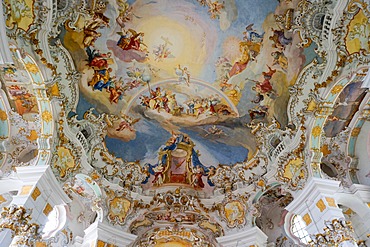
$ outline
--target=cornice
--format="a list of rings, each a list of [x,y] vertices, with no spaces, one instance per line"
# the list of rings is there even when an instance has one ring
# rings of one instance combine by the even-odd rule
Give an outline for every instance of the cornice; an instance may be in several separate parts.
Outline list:
[[[300,213],[297,211],[301,211],[302,207],[306,208],[305,202],[308,201],[313,201],[319,196],[328,195],[332,195],[339,190],[340,182],[340,181],[319,178],[315,177],[311,177],[307,182],[305,187],[294,199],[285,209],[291,212],[295,212]]]
[[[113,244],[117,246],[127,246],[129,245],[136,240],[137,236],[123,231],[116,227],[108,225],[104,223],[100,222],[96,222],[91,225],[85,230],[85,242],[93,240],[101,240],[106,242],[109,244]]]

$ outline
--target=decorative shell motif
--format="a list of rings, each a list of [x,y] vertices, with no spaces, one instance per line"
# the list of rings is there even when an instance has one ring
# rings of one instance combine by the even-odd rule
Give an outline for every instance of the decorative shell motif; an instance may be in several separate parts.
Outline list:
[[[236,199],[225,204],[223,209],[226,220],[227,220],[228,226],[233,227],[244,224],[245,220],[245,213],[244,208],[241,202],[237,201]]]
[[[61,178],[64,178],[68,172],[76,169],[76,164],[75,159],[70,149],[63,147],[58,147],[57,152],[58,159],[57,160],[55,163],[55,167],[58,169]]]
[[[128,193],[109,190],[105,193],[107,193],[109,198],[107,201],[108,207],[108,212],[107,217],[110,222],[114,224],[124,225],[125,221],[127,217],[131,211],[133,206],[133,204],[130,198],[128,198],[127,194]]]
[[[229,194],[219,206],[219,212],[220,214],[226,221],[228,227],[233,228],[237,226],[239,227],[243,226],[246,222],[245,218],[247,218],[245,214],[247,210],[246,206],[246,202],[248,199],[248,197],[240,195],[238,196],[230,194]]]

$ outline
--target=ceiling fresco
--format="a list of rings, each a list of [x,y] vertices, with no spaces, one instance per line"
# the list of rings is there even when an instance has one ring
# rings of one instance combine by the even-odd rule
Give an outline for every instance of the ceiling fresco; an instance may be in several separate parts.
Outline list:
[[[297,45],[300,41],[299,35],[291,30],[293,1],[282,4],[271,0],[258,5],[256,1],[243,1],[213,2],[193,1],[124,1],[98,2],[87,8],[94,9],[94,15],[79,14],[75,21],[67,21],[63,27],[61,38],[63,45],[68,49],[82,77],[79,83],[79,102],[75,112],[80,118],[90,108],[94,108],[98,114],[106,113],[105,120],[108,124],[108,135],[105,141],[108,150],[117,157],[130,161],[140,160],[141,164],[156,166],[160,163],[158,151],[176,138],[189,138],[199,158],[199,163],[203,170],[222,164],[230,165],[250,159],[257,151],[255,139],[246,124],[261,122],[269,123],[274,118],[284,127],[288,122],[286,110],[289,95],[288,88],[294,83],[305,63],[314,57],[312,48],[301,48]]]
[[[49,166],[69,199],[67,217],[69,222],[62,232],[72,245],[77,237],[84,238],[87,227],[97,222],[117,228],[117,232],[138,236],[131,246],[219,246],[221,238],[258,226],[268,237],[268,242],[294,246],[284,229],[288,213],[285,209],[305,186],[310,176],[340,181],[344,192],[355,183],[370,185],[370,172],[368,162],[370,155],[370,94],[364,83],[370,61],[370,13],[368,4],[360,0],[226,0],[70,0],[26,0],[20,1],[4,0],[4,10],[13,63],[0,67],[0,150],[1,176],[10,174],[19,166]]]

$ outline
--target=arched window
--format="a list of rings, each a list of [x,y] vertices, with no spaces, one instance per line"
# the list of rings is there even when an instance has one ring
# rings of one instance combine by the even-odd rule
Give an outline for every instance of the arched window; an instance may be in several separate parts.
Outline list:
[[[305,229],[306,228],[306,224],[305,223],[300,215],[294,215],[291,220],[291,233],[301,241],[299,242],[305,243],[303,244],[308,244],[308,243],[311,239],[308,233]]]

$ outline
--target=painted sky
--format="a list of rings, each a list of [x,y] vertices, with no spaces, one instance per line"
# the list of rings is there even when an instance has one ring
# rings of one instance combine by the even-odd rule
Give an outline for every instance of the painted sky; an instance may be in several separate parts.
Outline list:
[[[284,11],[285,7],[279,6],[277,0],[247,0],[225,1],[224,7],[217,18],[212,19],[207,6],[202,6],[195,0],[174,1],[170,0],[153,1],[145,0],[128,1],[132,8],[133,15],[131,20],[125,23],[124,28],[115,21],[118,15],[116,2],[110,2],[104,14],[109,18],[109,26],[99,29],[101,36],[94,42],[94,48],[104,54],[113,52],[109,66],[112,70],[111,75],[126,83],[133,78],[129,76],[130,71],[140,71],[150,78],[150,83],[137,86],[127,91],[116,104],[109,101],[109,92],[94,90],[87,83],[93,76],[94,71],[86,66],[81,66],[82,74],[82,82],[80,86],[80,101],[77,112],[81,117],[86,109],[94,106],[99,114],[104,112],[117,115],[127,114],[131,117],[140,119],[135,125],[135,138],[129,142],[112,137],[107,137],[106,142],[108,149],[117,156],[129,161],[140,160],[144,162],[155,162],[158,151],[170,137],[173,130],[187,134],[194,141],[205,165],[232,164],[246,160],[248,155],[256,151],[254,140],[245,125],[250,120],[249,109],[256,106],[252,101],[257,93],[252,90],[254,83],[246,79],[250,78],[258,82],[263,80],[262,73],[268,71],[268,66],[273,66],[271,54],[275,49],[269,38],[272,34],[272,28],[278,28],[273,18],[273,13]],[[193,119],[191,124],[185,122],[189,120],[177,118],[175,123],[160,114],[148,113],[140,104],[139,98],[149,94],[148,89],[152,85],[153,91],[155,87],[161,87],[169,95],[174,93],[180,105],[193,98],[220,97],[222,102],[231,108],[237,107],[237,116],[224,117],[213,122],[206,119]],[[226,59],[231,67],[241,60],[240,42],[244,39],[246,27],[253,23],[253,31],[264,37],[261,43],[261,52],[247,62],[247,68],[238,74],[229,77],[230,88],[226,91],[220,87],[220,68],[217,64],[220,59]],[[286,47],[286,59],[294,59],[295,63],[286,70],[282,70],[278,65],[274,67],[277,71],[273,82],[279,96],[284,96],[284,88],[290,85],[305,62],[303,50],[297,49],[294,43],[298,40],[290,34],[290,38],[294,42]],[[142,43],[146,53],[138,51],[123,51],[116,45],[125,29],[143,33]],[[176,69],[179,65],[188,68],[193,81],[186,87],[185,83],[176,82],[177,78]],[[157,59],[154,50],[161,45],[166,45],[170,54],[166,59]],[[279,108],[268,102],[269,95],[263,103],[269,105],[271,113],[277,109],[284,110],[287,99],[273,99],[285,105]],[[217,128],[221,134],[212,136],[209,132],[213,128]],[[196,85],[195,80],[201,81],[209,85],[208,87]],[[81,59],[75,55],[75,60]],[[173,82],[163,83],[168,80]]]

